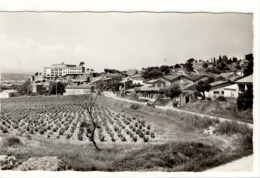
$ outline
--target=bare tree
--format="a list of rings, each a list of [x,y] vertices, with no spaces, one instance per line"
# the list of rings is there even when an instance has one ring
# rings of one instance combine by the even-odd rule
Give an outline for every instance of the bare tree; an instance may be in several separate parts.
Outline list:
[[[96,104],[96,99],[97,101],[98,94],[95,95],[97,96],[93,96],[93,94],[87,95],[89,96],[84,95],[85,97],[84,96],[85,100],[83,105],[82,103],[82,106],[87,112],[89,116],[89,122],[85,122],[81,123],[81,126],[86,127],[87,131],[87,133],[86,135],[90,140],[93,144],[97,151],[100,151],[100,149],[97,145],[95,141],[95,136],[94,138],[95,132],[95,130],[99,127],[98,114],[99,114],[98,112],[94,112]]]

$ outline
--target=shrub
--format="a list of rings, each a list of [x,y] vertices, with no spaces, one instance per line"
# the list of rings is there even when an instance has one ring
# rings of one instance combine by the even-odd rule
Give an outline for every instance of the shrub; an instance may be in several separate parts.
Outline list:
[[[245,124],[239,124],[238,122],[234,121],[226,121],[219,123],[216,128],[216,132],[222,134],[237,134],[248,135],[246,134],[252,135],[252,130]]]
[[[219,96],[219,98],[218,96],[216,100],[219,101],[225,101],[223,102],[227,101],[225,97],[223,96]]]
[[[9,138],[4,138],[3,141],[3,146],[6,147],[15,147],[23,145],[22,144],[21,140],[19,139],[21,138],[15,137],[7,137]]]
[[[141,106],[138,104],[133,104],[129,107],[134,110],[138,110]]]

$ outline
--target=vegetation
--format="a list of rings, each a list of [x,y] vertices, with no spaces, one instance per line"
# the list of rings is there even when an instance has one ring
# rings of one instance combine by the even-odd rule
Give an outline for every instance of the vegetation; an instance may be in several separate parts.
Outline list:
[[[204,101],[198,100],[193,102],[192,102],[185,105],[180,108],[186,110],[187,110],[199,113],[201,113],[213,116],[228,118],[234,120],[245,121],[243,122],[253,123],[253,114],[252,109],[250,109],[239,111],[235,100],[227,100],[224,105],[223,103],[216,100],[214,101]]]
[[[181,93],[182,92],[179,87],[175,86],[173,87],[172,87],[168,89],[167,88],[164,92],[166,96],[171,98],[172,99],[179,96]]]
[[[49,95],[54,95],[58,94],[62,95],[65,91],[65,85],[63,83],[59,82],[51,82],[50,84],[49,91]]]
[[[205,136],[202,134],[203,130],[211,126],[216,127],[222,123],[216,120],[170,110],[161,110],[148,107],[144,105],[138,105],[138,109],[134,110],[132,108],[133,104],[115,100],[101,96],[97,98],[96,104],[93,108],[93,112],[97,114],[99,122],[97,129],[95,133],[95,138],[102,149],[99,153],[93,147],[87,136],[87,127],[84,123],[88,124],[90,120],[88,113],[79,103],[85,101],[82,96],[49,96],[45,97],[39,96],[35,97],[12,98],[1,100],[3,106],[2,108],[3,114],[0,121],[0,125],[7,129],[8,133],[0,133],[6,135],[11,133],[19,135],[19,131],[23,131],[22,136],[30,135],[29,139],[23,138],[23,146],[18,148],[14,147],[10,148],[6,147],[0,150],[0,154],[13,155],[21,162],[27,160],[31,157],[52,156],[56,156],[66,164],[69,170],[84,171],[159,171],[201,171],[216,166],[252,153],[252,149],[249,146],[251,136],[239,136],[239,138],[231,136],[227,137],[222,137],[223,133],[219,132],[213,136]],[[236,131],[241,135],[245,133],[243,128]],[[248,146],[240,150],[242,143]],[[45,139],[49,135],[46,133],[50,133],[50,139]],[[227,143],[232,149],[226,148]],[[70,131],[74,126],[74,132]],[[62,136],[63,127],[65,131]],[[71,133],[72,135],[68,140],[68,137]],[[48,118],[43,116],[47,114]],[[39,130],[42,128],[47,130]]]
[[[246,90],[246,91],[238,96],[237,101],[237,106],[238,110],[242,111],[244,110],[253,109],[253,90]]]
[[[211,88],[211,85],[205,81],[199,81],[197,85],[196,86],[197,91],[200,93],[202,93],[203,97],[203,101],[205,98],[205,94],[206,90],[208,93]]]

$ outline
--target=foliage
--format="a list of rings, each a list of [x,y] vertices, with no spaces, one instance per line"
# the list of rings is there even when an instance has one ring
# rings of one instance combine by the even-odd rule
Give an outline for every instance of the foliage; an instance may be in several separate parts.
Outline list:
[[[208,63],[204,62],[202,66],[204,67],[202,68],[208,68]]]
[[[246,90],[245,92],[240,94],[237,99],[237,106],[238,110],[242,111],[243,110],[252,109],[253,107],[253,90]]]
[[[196,89],[197,91],[202,93],[203,95],[203,99],[205,99],[205,94],[206,90],[208,93],[211,88],[211,85],[205,81],[199,81],[197,85],[196,84]]]
[[[175,86],[170,88],[165,90],[164,92],[166,96],[171,98],[172,99],[179,96],[181,93],[182,92],[178,86]]]
[[[181,68],[181,67],[179,64],[175,64],[174,67],[174,69]]]
[[[57,94],[55,93],[60,94],[62,95],[65,91],[65,84],[64,84],[60,82],[50,82],[49,91],[49,95],[55,95]]]
[[[244,70],[244,76],[247,76],[253,74],[253,68],[254,62],[253,64],[254,57],[253,59],[253,54],[249,54],[245,56],[246,60],[250,61],[248,63],[248,64]]]
[[[105,68],[104,71],[106,73],[119,73],[121,72],[115,69],[109,69]]]
[[[30,94],[32,90],[31,85],[29,81],[24,82],[26,83],[22,83],[24,84],[18,87],[18,91],[21,95],[26,94]]]
[[[188,60],[187,61],[185,64],[185,68],[187,72],[193,72],[194,70],[193,66],[193,62],[196,61],[192,58]]]
[[[225,97],[224,96],[220,96],[215,99],[218,101],[225,101],[223,102],[227,101]]]

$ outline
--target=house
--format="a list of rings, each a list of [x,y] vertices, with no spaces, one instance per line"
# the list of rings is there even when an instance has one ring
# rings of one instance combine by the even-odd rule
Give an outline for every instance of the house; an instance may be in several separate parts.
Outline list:
[[[236,84],[232,84],[234,85],[230,85],[226,87],[224,87],[224,97],[229,98],[237,98],[238,97],[238,93],[239,89],[238,91],[238,85]]]
[[[249,75],[249,76],[243,78],[236,81],[235,81],[238,86],[238,92],[239,94],[242,93],[247,90],[252,90],[253,88],[253,75]]]
[[[232,85],[235,84],[229,81],[217,81],[215,82],[210,83],[211,87],[211,88],[209,92],[205,92],[205,94],[206,98],[210,98],[214,99],[220,96],[225,96],[225,91],[226,93],[228,92],[230,93],[227,88]],[[225,89],[226,87],[226,91]]]
[[[90,85],[70,85],[65,88],[65,93],[62,94],[64,95],[78,95],[89,94],[93,92],[94,92],[94,86]]]
[[[129,78],[132,80],[133,84],[138,84],[143,85],[144,81],[144,78],[140,75],[135,75]]]
[[[10,90],[5,90],[0,93],[0,98],[8,98],[16,96],[18,93],[18,91],[12,89]]]
[[[149,84],[151,84],[151,87],[159,88],[163,88],[171,86],[171,82],[165,78],[163,77],[159,77],[161,78],[153,79],[146,82]]]

